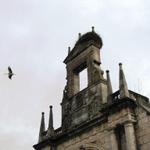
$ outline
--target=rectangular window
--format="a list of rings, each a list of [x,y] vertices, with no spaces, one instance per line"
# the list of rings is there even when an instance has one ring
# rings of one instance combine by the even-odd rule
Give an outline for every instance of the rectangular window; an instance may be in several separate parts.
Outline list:
[[[125,130],[123,125],[118,125],[116,129],[115,130],[116,135],[118,144],[118,149],[121,150],[127,150],[126,145],[126,139],[125,134]]]
[[[79,85],[80,83],[80,91],[86,88],[87,88],[88,84],[87,70],[87,68],[83,70],[79,73],[79,78],[80,82]]]

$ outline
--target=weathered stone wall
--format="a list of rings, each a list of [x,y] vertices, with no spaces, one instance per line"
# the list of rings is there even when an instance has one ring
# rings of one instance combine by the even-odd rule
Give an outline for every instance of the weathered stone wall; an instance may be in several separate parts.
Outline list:
[[[137,111],[137,122],[135,130],[136,130],[136,134],[137,140],[138,150],[150,150],[150,115],[148,115],[146,111],[143,108],[139,107],[141,108],[137,108],[136,113]]]
[[[99,112],[101,105],[107,101],[107,89],[106,85],[102,83],[98,83],[93,86],[89,87],[78,93],[71,99],[67,102],[64,105],[63,103],[63,108],[62,112],[63,116],[63,120],[67,128],[72,128],[71,127],[79,124],[93,118],[94,117],[100,114]]]
[[[70,140],[63,143],[57,146],[57,150],[79,150],[82,146],[86,148],[87,147],[93,147],[98,148],[95,150],[118,150],[118,142],[116,136],[115,129],[116,129],[118,124],[124,125],[123,126],[125,130],[125,137],[129,139],[126,144],[131,148],[124,148],[127,150],[136,150],[136,145],[134,131],[134,126],[132,126],[134,123],[134,119],[132,115],[132,111],[131,110],[127,108],[128,109],[123,109],[113,114],[108,117],[108,122],[102,124],[98,126],[93,127],[91,130],[85,132],[78,136],[71,138],[70,139]]]
[[[129,121],[134,122],[135,121],[135,117],[134,119],[131,112],[132,111],[128,108],[124,109],[122,109],[122,110],[117,112],[113,114],[108,117],[108,124],[110,128],[114,128],[116,125],[121,124],[123,125],[124,124]]]
[[[75,136],[71,138],[67,141],[57,146],[56,150],[78,150],[82,147],[84,148],[93,147],[93,149],[95,148],[97,150],[109,150],[110,148],[110,140],[109,133],[107,129],[107,124],[102,124],[102,125],[95,127],[94,127],[90,130],[83,133],[77,136]]]
[[[33,147],[37,150],[150,150],[150,104],[148,98],[141,95],[132,91],[129,91],[127,85],[124,73],[122,67],[122,63],[119,64],[120,68],[119,75],[119,91],[113,93],[112,91],[110,79],[107,72],[107,80],[103,77],[104,73],[100,66],[101,62],[99,49],[102,47],[102,41],[92,28],[92,32],[86,34],[80,37],[72,51],[68,55],[64,62],[66,64],[67,74],[67,83],[64,90],[63,94],[62,107],[62,126],[54,132],[54,130],[50,136],[49,131],[45,131],[44,114],[41,122],[40,135],[41,140]],[[85,69],[87,69],[88,83],[87,88],[81,91],[80,88],[80,72]],[[53,125],[52,112],[51,113],[51,124],[48,129],[53,129]]]
[[[121,144],[125,144],[124,149],[127,150],[150,150],[150,115],[147,114],[145,110],[140,107],[137,107],[135,113],[137,116],[134,115],[134,111],[128,108],[124,109],[122,109],[113,114],[109,115],[108,120],[107,122],[101,124],[97,124],[97,125],[90,128],[75,135],[70,136],[66,137],[66,141],[65,139],[56,146],[55,149],[52,149],[48,146],[42,149],[43,150],[80,150],[80,148],[93,148],[93,150],[119,150],[118,145],[118,141],[116,133],[116,129],[118,125],[122,125],[124,129],[125,133],[124,134],[126,140]]]

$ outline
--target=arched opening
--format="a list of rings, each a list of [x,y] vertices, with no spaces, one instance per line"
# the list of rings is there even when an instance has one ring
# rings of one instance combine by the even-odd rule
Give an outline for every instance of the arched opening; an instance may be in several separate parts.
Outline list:
[[[83,70],[79,73],[79,81],[80,79],[79,85],[80,83],[79,87],[79,91],[83,90],[83,89],[87,88],[88,84],[87,70],[87,68]]]

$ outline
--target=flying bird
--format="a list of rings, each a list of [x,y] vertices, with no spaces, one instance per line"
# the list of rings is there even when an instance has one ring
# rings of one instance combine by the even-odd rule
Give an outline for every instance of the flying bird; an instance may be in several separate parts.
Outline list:
[[[12,79],[12,76],[15,75],[12,70],[10,66],[8,66],[8,78],[11,79]]]

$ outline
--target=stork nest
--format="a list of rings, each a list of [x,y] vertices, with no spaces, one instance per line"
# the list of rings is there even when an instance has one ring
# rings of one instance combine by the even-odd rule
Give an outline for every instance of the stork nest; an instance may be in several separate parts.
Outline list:
[[[89,32],[87,33],[82,35],[76,43],[75,45],[78,45],[89,41],[92,40],[98,45],[101,47],[102,47],[103,43],[101,37],[97,34],[94,32]]]

